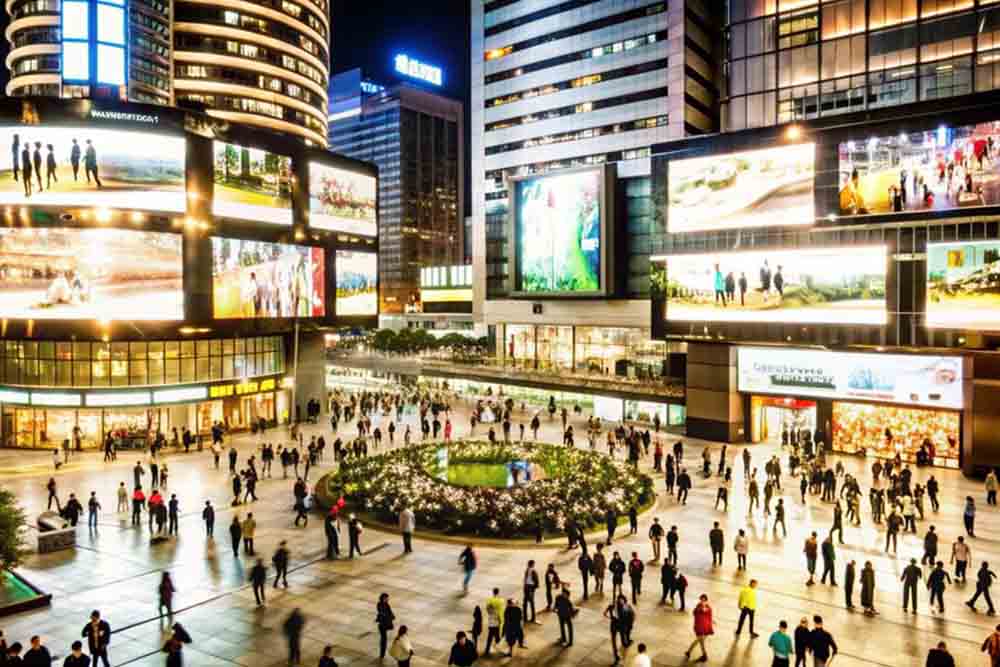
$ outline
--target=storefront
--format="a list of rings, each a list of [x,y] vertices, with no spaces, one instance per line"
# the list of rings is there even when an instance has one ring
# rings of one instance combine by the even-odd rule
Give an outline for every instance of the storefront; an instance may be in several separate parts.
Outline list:
[[[121,448],[143,447],[161,432],[170,442],[175,428],[180,434],[185,427],[204,435],[209,433],[214,423],[222,422],[232,431],[252,430],[263,418],[270,425],[287,418],[289,401],[288,388],[282,378],[276,376],[249,380],[145,390],[97,391],[52,391],[0,388],[0,435],[4,447],[39,448],[60,448],[68,440],[73,448],[92,449],[101,447],[107,435],[111,434]]]
[[[904,461],[956,468],[961,466],[964,433],[962,416],[967,404],[969,374],[964,357],[842,352],[819,349],[739,347],[737,353],[738,388],[746,402],[747,432],[752,442],[781,442],[804,438],[821,442],[834,451],[873,457],[891,458],[898,454]]]

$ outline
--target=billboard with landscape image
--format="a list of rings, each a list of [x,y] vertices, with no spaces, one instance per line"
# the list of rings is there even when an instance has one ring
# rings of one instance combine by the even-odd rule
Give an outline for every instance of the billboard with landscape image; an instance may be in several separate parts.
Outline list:
[[[533,293],[583,293],[600,291],[603,285],[602,270],[602,169],[594,169],[525,179],[514,182],[515,231],[518,260],[517,291]]]
[[[926,322],[928,327],[955,328],[1000,331],[1000,240],[988,241],[937,243],[927,245],[927,277]]]
[[[952,126],[942,125],[928,131],[879,136],[839,143],[839,211],[841,215],[857,215],[912,211],[936,211],[1000,204],[1000,164],[997,160],[1000,121],[971,125]]]
[[[183,214],[186,210],[185,176],[186,142],[184,137],[147,132],[40,125],[0,126],[0,140],[4,149],[0,150],[0,204],[13,205],[91,206],[101,208],[139,209]]]
[[[325,303],[326,289],[324,249],[317,247],[212,237],[213,314],[218,319],[321,317],[326,314]]]
[[[250,148],[230,143],[215,141],[213,145],[213,168],[214,192],[212,212],[218,216],[283,225],[292,225],[291,176],[291,161],[289,157],[254,148]]]
[[[671,255],[651,259],[666,262],[666,275],[664,284],[666,321],[754,322],[793,323],[886,324],[886,285],[887,255],[885,246],[860,246],[847,248],[809,248],[789,250],[762,250],[720,253]]]
[[[372,237],[377,236],[377,211],[376,180],[373,176],[330,166],[315,162],[309,162],[310,227],[317,229]]]
[[[813,224],[815,218],[814,185],[815,146],[810,143],[669,161],[668,170],[668,203],[667,226],[670,233],[762,226]]]
[[[378,268],[378,258],[377,253],[346,250],[337,250],[335,271],[336,275],[336,316],[369,316],[378,314],[378,297],[377,290]]]
[[[25,319],[175,320],[184,319],[182,236],[178,234],[112,229],[0,228],[0,318]]]

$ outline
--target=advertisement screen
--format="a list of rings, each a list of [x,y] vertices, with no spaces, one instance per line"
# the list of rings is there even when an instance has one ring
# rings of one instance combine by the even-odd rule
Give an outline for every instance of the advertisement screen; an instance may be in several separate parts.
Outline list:
[[[814,144],[811,143],[670,161],[668,169],[668,231],[673,233],[761,226],[813,224],[814,220]]]
[[[314,162],[309,162],[310,226],[317,229],[375,237],[377,234],[377,212],[376,181],[375,177],[329,166]]]
[[[0,231],[0,318],[20,319],[180,320],[184,318],[182,235],[113,229],[84,229],[8,228]]]
[[[851,353],[802,349],[738,347],[737,351],[738,390],[742,392],[782,394],[806,397],[850,399],[956,409],[963,408],[962,358],[953,357]]]
[[[980,330],[1000,330],[1000,240],[992,241],[927,244],[927,283],[926,324],[930,327],[953,328],[970,328]]]
[[[341,316],[359,316],[376,315],[378,311],[377,289],[378,262],[376,253],[355,251],[336,250],[336,315]]]
[[[212,237],[213,257],[213,277],[214,317],[220,319],[318,317],[325,316],[325,269],[323,248]]]
[[[514,193],[516,210],[519,277],[517,281],[521,292],[593,292],[602,289],[601,266],[601,204],[603,171],[597,170],[531,178],[515,182]]]
[[[185,175],[185,138],[145,132],[38,125],[0,126],[0,141],[7,150],[0,150],[0,204],[13,205],[27,204],[137,209],[182,213],[186,212]]]
[[[212,211],[214,215],[284,225],[292,225],[291,180],[291,158],[266,151],[223,142],[215,141],[213,145],[214,160],[213,164],[214,192]]]
[[[894,212],[933,210],[939,211],[960,208],[1000,204],[1000,164],[996,160],[997,147],[995,139],[1000,132],[1000,121],[980,124],[950,127],[942,125],[931,131],[870,138],[866,140],[844,142],[839,145],[839,210],[842,215],[880,214]]]
[[[847,248],[817,248],[675,255],[658,258],[666,263],[666,321],[677,321],[872,324],[886,324],[886,278],[887,256],[885,246],[863,246]]]

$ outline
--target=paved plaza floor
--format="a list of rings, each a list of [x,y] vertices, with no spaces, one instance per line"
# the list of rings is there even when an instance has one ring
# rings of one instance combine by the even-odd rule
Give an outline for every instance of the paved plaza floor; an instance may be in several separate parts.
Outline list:
[[[51,607],[0,620],[8,642],[40,634],[55,655],[65,656],[93,609],[100,609],[114,630],[110,651],[112,665],[163,665],[166,657],[159,652],[168,623],[157,616],[157,587],[162,571],[169,570],[176,585],[175,612],[195,641],[185,648],[185,664],[196,667],[240,665],[268,667],[287,664],[282,622],[296,606],[306,615],[302,665],[315,665],[323,645],[332,644],[339,665],[378,665],[375,606],[379,593],[388,592],[398,625],[407,624],[416,650],[413,665],[445,665],[456,630],[471,628],[473,606],[483,603],[495,585],[504,597],[520,597],[522,572],[528,558],[537,560],[541,572],[549,562],[573,584],[575,602],[580,605],[573,648],[560,648],[558,623],[553,614],[541,613],[542,625],[526,625],[527,647],[510,660],[495,653],[477,664],[611,665],[604,597],[581,601],[575,552],[565,551],[564,543],[503,548],[478,547],[479,567],[467,596],[461,596],[460,545],[415,538],[413,554],[403,555],[399,536],[368,528],[363,535],[363,559],[327,561],[321,514],[314,515],[305,529],[292,527],[292,480],[266,478],[258,486],[259,501],[234,511],[252,511],[258,522],[256,548],[267,564],[280,539],[288,541],[292,559],[288,590],[268,588],[267,606],[258,609],[246,580],[253,559],[231,554],[227,526],[233,513],[228,472],[214,470],[210,452],[169,455],[169,492],[178,494],[182,513],[179,538],[151,546],[146,527],[132,528],[126,515],[113,513],[117,483],[130,485],[137,454],[121,453],[116,464],[103,464],[99,453],[83,453],[55,475],[63,498],[72,490],[83,503],[94,489],[105,507],[96,531],[80,525],[76,550],[28,557],[20,572],[53,597]],[[980,504],[971,571],[985,558],[1000,569],[1000,510],[986,507],[982,485],[952,470],[919,469],[914,478],[921,483],[933,472],[941,482],[941,508],[900,539],[898,558],[883,554],[884,533],[872,525],[867,500],[863,504],[862,528],[844,528],[846,544],[837,550],[838,583],[848,560],[872,561],[877,572],[877,618],[845,610],[842,589],[820,584],[807,588],[802,542],[812,529],[824,536],[831,524],[832,506],[811,495],[804,506],[785,468],[788,538],[776,536],[759,511],[747,518],[741,464],[736,463],[729,513],[712,509],[717,485],[694,474],[695,487],[685,507],[661,496],[655,509],[642,517],[638,537],[617,539],[613,548],[625,554],[636,549],[647,562],[653,556],[645,533],[653,516],[680,529],[680,568],[690,582],[687,596],[689,609],[700,593],[709,594],[718,628],[708,644],[711,665],[771,665],[767,637],[782,618],[793,628],[801,617],[820,614],[841,648],[836,667],[923,665],[928,648],[944,639],[960,666],[989,664],[979,647],[997,620],[963,605],[975,588],[972,582],[947,589],[945,615],[928,610],[926,589],[921,586],[919,614],[902,613],[900,575],[909,558],[922,556],[922,536],[930,524],[936,525],[946,561],[953,539],[962,533],[962,500],[970,493]],[[684,665],[683,653],[692,639],[692,616],[659,605],[659,565],[648,565],[632,638],[647,644],[655,665]],[[14,490],[31,517],[44,508],[50,467],[46,453],[2,451],[0,455],[0,483]],[[734,638],[739,587],[752,577],[759,580],[757,639]],[[724,567],[712,569],[707,535],[713,520],[722,522],[727,544]],[[748,573],[738,573],[731,540],[742,527],[751,538]],[[217,507],[216,540],[206,539],[200,514],[206,498]],[[871,481],[868,461],[844,456],[845,468],[859,477],[865,494]],[[234,437],[243,461],[261,442],[257,436]],[[686,438],[685,461],[697,469],[703,444]],[[558,442],[560,423],[543,420],[541,439]],[[774,448],[750,445],[755,466],[761,467]],[[468,433],[467,413],[460,409],[454,418],[456,437]],[[281,430],[268,432],[267,440],[281,445],[288,436]],[[323,432],[332,443],[328,427],[307,427],[306,436]],[[728,447],[728,456],[738,462],[744,447]],[[329,470],[329,461],[311,475],[310,483]],[[340,426],[345,435],[356,431],[353,424]],[[714,468],[720,446],[712,444]]]

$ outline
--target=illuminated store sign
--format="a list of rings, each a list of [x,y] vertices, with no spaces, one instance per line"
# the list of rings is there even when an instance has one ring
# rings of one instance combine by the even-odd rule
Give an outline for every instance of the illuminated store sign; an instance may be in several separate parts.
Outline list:
[[[396,71],[407,76],[427,82],[437,86],[442,85],[443,78],[441,69],[411,58],[404,54],[400,54],[395,57],[395,67]]]
[[[32,392],[29,400],[32,405],[44,406],[73,407],[81,405],[81,395],[74,393],[60,393],[38,392]]]
[[[208,393],[207,387],[202,386],[193,387],[155,391],[153,394],[153,400],[155,404],[189,401],[202,400],[206,398]]]
[[[29,393],[20,391],[10,390],[0,390],[0,403],[12,403],[29,404]]]
[[[90,407],[114,407],[138,405],[148,405],[151,401],[151,396],[149,391],[140,391],[138,392],[91,393],[85,395],[86,405]]]
[[[738,390],[742,392],[778,394],[818,398],[849,399],[956,409],[963,409],[963,376],[962,359],[957,357],[851,353],[803,349],[738,347]]]
[[[278,378],[273,377],[264,379],[214,385],[200,385],[173,388],[151,391],[137,390],[84,392],[22,391],[0,387],[0,404],[12,404],[54,407],[116,407],[156,405],[173,403],[192,402],[275,391],[278,389]],[[281,388],[286,388],[284,381]]]
[[[258,381],[251,381],[233,384],[217,385],[209,388],[209,397],[213,399],[252,394],[269,391],[274,391],[276,387],[276,382],[274,378]]]

